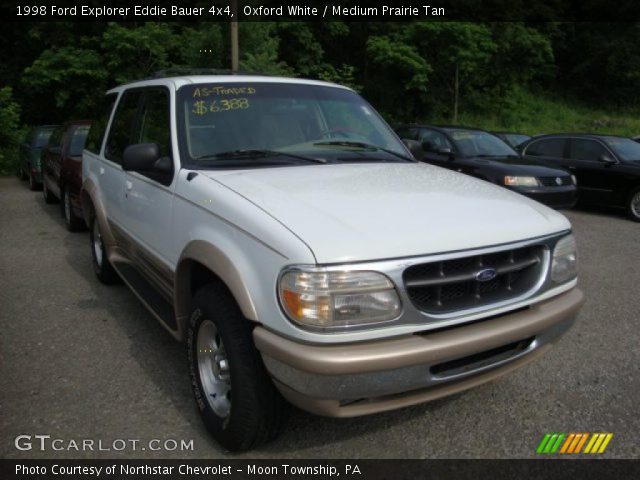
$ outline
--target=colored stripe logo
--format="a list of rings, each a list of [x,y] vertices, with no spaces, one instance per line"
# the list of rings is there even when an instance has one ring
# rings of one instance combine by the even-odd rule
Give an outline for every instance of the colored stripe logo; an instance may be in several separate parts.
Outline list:
[[[542,439],[536,450],[537,454],[577,454],[581,453],[590,454],[600,454],[604,453],[613,436],[613,433],[547,433]]]

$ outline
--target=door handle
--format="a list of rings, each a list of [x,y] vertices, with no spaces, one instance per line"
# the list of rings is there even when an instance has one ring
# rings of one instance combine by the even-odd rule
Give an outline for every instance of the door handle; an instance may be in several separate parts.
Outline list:
[[[100,175],[104,175],[105,172],[104,167],[99,167],[99,173]]]
[[[127,180],[125,183],[125,186],[127,191],[131,191],[133,186],[132,182]]]

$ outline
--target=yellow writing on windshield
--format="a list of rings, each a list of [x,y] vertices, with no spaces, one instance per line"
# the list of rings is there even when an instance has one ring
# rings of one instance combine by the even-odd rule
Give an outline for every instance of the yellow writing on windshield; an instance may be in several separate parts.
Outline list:
[[[194,90],[193,94],[193,98],[206,97],[215,95],[219,96],[224,95],[251,95],[256,93],[255,88],[251,87],[230,87],[217,86],[213,87],[199,87]]]
[[[192,113],[199,115],[204,115],[210,113],[214,113],[240,109],[245,109],[251,107],[248,99],[244,97],[239,98],[223,99],[210,101],[198,100],[193,103]]]

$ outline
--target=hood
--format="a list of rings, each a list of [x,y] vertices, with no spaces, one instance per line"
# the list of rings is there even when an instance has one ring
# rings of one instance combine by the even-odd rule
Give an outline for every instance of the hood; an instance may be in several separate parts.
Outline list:
[[[406,257],[482,247],[538,237],[569,229],[570,225],[565,217],[543,205],[501,187],[441,168],[419,163],[339,164],[228,171],[200,171],[205,175],[233,190],[272,216],[302,239],[313,252],[318,263],[335,263]]]
[[[567,171],[559,168],[550,166],[533,160],[529,160],[521,157],[517,158],[509,157],[485,157],[481,158],[475,157],[468,159],[478,165],[485,165],[490,166],[496,170],[502,172],[507,175],[516,175],[542,177],[547,176],[558,176],[562,177],[570,175]]]

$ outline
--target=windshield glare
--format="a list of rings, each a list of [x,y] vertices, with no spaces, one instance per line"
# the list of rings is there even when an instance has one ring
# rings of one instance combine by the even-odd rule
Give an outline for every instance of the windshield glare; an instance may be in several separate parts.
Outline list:
[[[628,161],[636,161],[640,162],[640,144],[633,140],[632,139],[615,137],[606,137],[604,140],[615,152],[621,159]]]
[[[466,156],[517,156],[518,154],[507,144],[502,140],[495,136],[486,132],[466,130],[450,130],[449,133],[455,142],[458,149]]]
[[[216,155],[228,152],[255,150],[279,151],[310,156],[336,152],[339,146],[318,145],[325,142],[359,142],[390,150],[401,155],[408,155],[403,145],[379,115],[359,96],[352,91],[340,88],[323,86],[279,83],[226,83],[222,84],[195,84],[181,87],[178,93],[178,109],[181,116],[181,142],[190,163],[197,167],[200,159],[208,164],[215,163]]]

